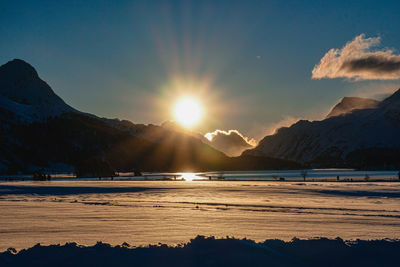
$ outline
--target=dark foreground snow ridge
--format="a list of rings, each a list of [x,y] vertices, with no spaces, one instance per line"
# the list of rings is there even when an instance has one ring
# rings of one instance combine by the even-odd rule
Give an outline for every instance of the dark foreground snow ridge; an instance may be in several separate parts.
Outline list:
[[[75,243],[68,243],[64,245],[57,245],[43,246],[38,244],[31,248],[17,251],[11,248],[4,252],[0,253],[0,266],[132,266],[399,266],[400,240],[391,240],[387,239],[363,241],[364,240],[346,241],[339,238],[333,239],[322,238],[305,240],[295,239],[288,242],[270,239],[260,243],[245,239],[225,238],[219,239],[212,237],[198,236],[185,244],[174,246],[162,244],[143,247],[135,247],[125,243],[115,246],[100,242],[93,246],[82,246]]]

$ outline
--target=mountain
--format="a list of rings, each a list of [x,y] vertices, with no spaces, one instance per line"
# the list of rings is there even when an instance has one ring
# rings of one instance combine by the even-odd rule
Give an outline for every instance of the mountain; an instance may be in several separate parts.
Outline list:
[[[380,102],[376,100],[372,99],[356,97],[345,97],[336,105],[335,105],[328,115],[325,117],[328,118],[338,116],[350,113],[351,112],[358,109],[365,109],[374,108],[378,106]]]
[[[35,69],[30,65],[24,61],[19,59],[15,59],[5,64],[0,67],[0,113],[4,116],[7,114],[12,114],[15,116],[14,120],[22,122],[30,122],[39,121],[52,116],[56,116],[68,112],[78,112],[68,105],[59,97],[54,93],[50,86],[39,77]]]
[[[400,167],[400,89],[382,102],[366,101],[371,104],[362,109],[356,109],[350,108],[351,112],[344,113],[339,116],[329,116],[325,119],[320,121],[314,121],[300,120],[291,126],[279,129],[274,135],[266,136],[261,140],[256,148],[245,151],[243,155],[267,156],[296,161],[316,167],[339,167],[391,169],[396,169]],[[332,111],[337,111],[336,107],[341,106],[348,107],[347,103],[352,101],[342,100]],[[355,103],[361,103],[357,99]]]
[[[47,83],[42,80],[34,68],[23,60],[15,59],[0,67],[0,143],[0,174],[32,173],[41,169],[53,172],[70,172],[74,171],[84,176],[96,176],[111,175],[116,171],[130,171],[134,170],[151,171],[193,171],[251,169],[300,168],[299,164],[290,161],[273,159],[268,157],[249,156],[232,158],[206,144],[196,137],[186,133],[167,129],[161,126],[137,124],[124,120],[102,118],[75,110],[58,97]]]

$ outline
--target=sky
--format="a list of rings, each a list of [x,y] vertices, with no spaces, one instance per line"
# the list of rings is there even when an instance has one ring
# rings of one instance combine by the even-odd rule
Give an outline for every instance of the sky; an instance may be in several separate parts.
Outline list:
[[[251,138],[259,139],[268,134],[277,126],[293,122],[299,118],[322,119],[343,96],[382,97],[400,87],[399,77],[395,72],[380,77],[382,70],[373,73],[362,64],[363,73],[351,74],[360,70],[357,58],[351,65],[334,57],[339,55],[346,61],[351,47],[341,50],[349,42],[360,40],[361,45],[370,45],[382,52],[376,57],[390,60],[390,67],[396,67],[400,41],[400,1],[190,1],[0,1],[0,65],[14,58],[23,59],[35,67],[42,78],[69,104],[77,109],[104,117],[127,119],[135,123],[156,124],[172,119],[173,105],[181,96],[195,96],[205,108],[203,118],[195,130],[204,133],[213,131],[234,129]],[[369,47],[356,51],[360,57],[370,57]],[[332,75],[331,65],[338,67]],[[328,53],[332,48],[340,50]],[[344,65],[349,72],[343,73]]]

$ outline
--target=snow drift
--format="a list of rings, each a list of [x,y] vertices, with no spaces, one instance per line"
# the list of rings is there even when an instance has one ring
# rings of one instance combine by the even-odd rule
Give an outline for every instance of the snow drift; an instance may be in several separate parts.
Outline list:
[[[126,243],[114,247],[99,241],[95,246],[81,246],[74,243],[68,243],[64,245],[58,245],[42,246],[38,244],[31,248],[17,252],[11,248],[0,254],[0,266],[123,266],[398,266],[398,255],[400,251],[400,240],[376,240],[366,241],[360,240],[349,242],[339,238],[333,239],[322,238],[307,240],[294,239],[289,242],[273,239],[258,243],[251,240],[230,238],[217,239],[213,237],[198,236],[188,243],[176,246],[169,246],[164,244],[152,245],[145,247],[132,247]]]

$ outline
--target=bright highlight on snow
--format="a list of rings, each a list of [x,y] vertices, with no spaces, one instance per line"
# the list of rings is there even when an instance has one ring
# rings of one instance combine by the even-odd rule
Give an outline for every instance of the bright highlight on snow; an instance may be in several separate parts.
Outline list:
[[[185,127],[191,127],[198,123],[200,120],[202,116],[203,112],[200,104],[196,99],[190,98],[184,98],[180,100],[179,100],[175,106],[173,114],[176,121]]]
[[[193,181],[196,177],[195,173],[182,173],[182,179],[184,179],[186,181]]]

